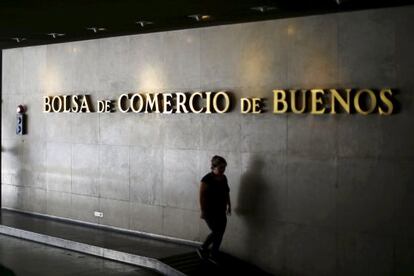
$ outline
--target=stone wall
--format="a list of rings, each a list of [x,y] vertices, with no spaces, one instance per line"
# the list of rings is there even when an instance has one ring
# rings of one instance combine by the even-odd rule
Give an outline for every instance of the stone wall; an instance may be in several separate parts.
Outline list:
[[[198,241],[203,240],[209,231],[199,217],[198,196],[199,179],[209,171],[209,160],[214,153],[224,156],[229,164],[227,172],[234,212],[230,218],[223,245],[224,250],[253,263],[272,273],[286,275],[391,275],[413,270],[414,246],[414,161],[413,97],[414,79],[414,6],[304,17],[167,32],[13,49],[3,51],[2,115],[2,206],[10,208]],[[401,112],[391,116],[344,114],[319,116],[309,115],[240,114],[238,107],[226,114],[124,114],[119,112],[108,114],[42,113],[42,97],[46,95],[71,94],[90,94],[93,100],[117,97],[127,92],[231,91],[237,99],[244,96],[272,97],[272,88],[349,88],[392,88],[399,92],[395,97],[401,105]],[[15,135],[15,110],[18,104],[27,104],[28,134],[21,137]],[[104,218],[93,217],[96,210],[104,212]]]

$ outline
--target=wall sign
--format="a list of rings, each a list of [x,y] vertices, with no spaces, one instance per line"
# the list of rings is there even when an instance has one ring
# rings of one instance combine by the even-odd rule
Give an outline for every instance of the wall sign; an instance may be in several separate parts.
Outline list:
[[[53,112],[76,113],[88,113],[92,112],[109,113],[118,111],[124,113],[162,113],[166,114],[179,113],[228,113],[232,108],[234,100],[230,92],[220,91],[221,92],[165,93],[140,93],[122,94],[115,100],[97,100],[96,104],[92,104],[90,95],[69,95],[43,96],[43,111],[47,113]],[[388,88],[377,91],[370,89],[314,89],[306,90],[291,89],[287,90],[277,89],[272,91],[272,108],[268,107],[268,99],[255,97],[251,98],[240,98],[240,114],[252,113],[256,114],[270,111],[276,114],[292,113],[296,114],[309,113],[315,115],[345,113],[349,114],[354,113],[365,115],[376,113],[382,115],[392,115],[394,108],[393,90]]]

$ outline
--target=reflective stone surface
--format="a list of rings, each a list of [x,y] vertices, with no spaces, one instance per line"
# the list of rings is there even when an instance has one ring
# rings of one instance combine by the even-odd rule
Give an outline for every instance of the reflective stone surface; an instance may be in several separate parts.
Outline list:
[[[149,276],[162,275],[149,269],[139,267],[125,264],[72,251],[62,249],[3,235],[0,235],[0,274],[5,275],[63,275],[67,276],[72,275],[90,276],[107,275],[136,275]]]

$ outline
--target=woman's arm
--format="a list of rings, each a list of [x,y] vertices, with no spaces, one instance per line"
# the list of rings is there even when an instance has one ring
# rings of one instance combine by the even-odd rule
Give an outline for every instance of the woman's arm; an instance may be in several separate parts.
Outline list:
[[[230,195],[231,194],[227,193],[227,214],[230,215],[231,215],[231,206]]]
[[[206,195],[206,183],[202,182],[201,181],[200,188],[199,197],[201,213],[201,218],[205,219],[205,212],[207,208]]]

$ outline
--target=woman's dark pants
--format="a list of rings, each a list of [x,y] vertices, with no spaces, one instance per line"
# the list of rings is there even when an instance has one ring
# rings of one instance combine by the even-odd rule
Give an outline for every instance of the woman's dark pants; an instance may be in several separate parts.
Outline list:
[[[225,230],[227,222],[227,219],[226,214],[219,214],[221,215],[207,216],[206,215],[205,220],[211,232],[207,237],[205,241],[202,246],[203,250],[207,250],[210,245],[211,244],[212,244],[212,248],[211,252],[212,256],[213,256],[217,255]]]

